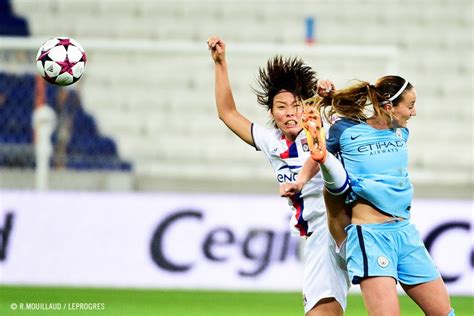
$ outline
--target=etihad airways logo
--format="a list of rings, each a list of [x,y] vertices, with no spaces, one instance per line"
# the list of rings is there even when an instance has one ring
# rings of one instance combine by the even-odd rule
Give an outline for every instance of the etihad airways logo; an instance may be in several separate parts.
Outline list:
[[[385,153],[398,152],[401,147],[402,149],[405,145],[405,142],[400,140],[395,140],[397,141],[388,141],[380,142],[369,144],[362,145],[358,147],[358,152],[363,153],[370,153],[370,155],[382,154]]]

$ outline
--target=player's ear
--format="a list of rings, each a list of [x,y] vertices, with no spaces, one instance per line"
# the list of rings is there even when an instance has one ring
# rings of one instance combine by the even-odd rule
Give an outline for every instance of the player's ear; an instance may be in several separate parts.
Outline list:
[[[387,110],[385,111],[390,112],[393,108],[393,106],[391,102],[387,103],[383,105],[384,110]]]

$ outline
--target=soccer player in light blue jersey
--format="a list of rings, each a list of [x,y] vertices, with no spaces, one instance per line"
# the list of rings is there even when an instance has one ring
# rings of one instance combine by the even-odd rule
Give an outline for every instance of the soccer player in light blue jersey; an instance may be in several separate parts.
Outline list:
[[[328,121],[333,122],[329,130],[329,138],[325,139],[318,109],[306,110],[302,118],[313,158],[308,160],[295,183],[282,185],[281,194],[288,197],[302,189],[307,180],[320,168],[325,182],[325,200],[329,218],[335,218],[342,223],[347,222],[347,209],[351,210],[351,223],[345,227],[332,226],[331,232],[341,246],[345,241],[347,266],[352,283],[360,286],[369,315],[400,315],[396,285],[399,281],[403,289],[421,308],[426,315],[454,315],[445,285],[416,228],[410,221],[410,217],[413,188],[408,176],[407,163],[408,120],[416,114],[416,91],[408,81],[398,76],[385,76],[373,83],[359,82],[347,88],[333,92],[332,96],[319,101],[318,105]]]

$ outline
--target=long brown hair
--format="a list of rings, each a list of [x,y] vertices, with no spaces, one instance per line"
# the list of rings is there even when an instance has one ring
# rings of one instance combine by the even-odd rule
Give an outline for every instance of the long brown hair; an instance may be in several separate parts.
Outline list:
[[[384,105],[389,104],[397,107],[405,91],[412,89],[414,87],[403,78],[398,76],[391,75],[379,78],[373,85],[365,81],[356,81],[356,83],[348,87],[335,91],[332,97],[323,98],[319,103],[319,107],[321,107],[323,114],[328,121],[335,115],[343,116],[355,120],[360,120],[364,121],[373,116],[378,117],[385,121],[392,127],[392,114],[384,108]],[[367,108],[371,105],[372,107],[370,114]]]

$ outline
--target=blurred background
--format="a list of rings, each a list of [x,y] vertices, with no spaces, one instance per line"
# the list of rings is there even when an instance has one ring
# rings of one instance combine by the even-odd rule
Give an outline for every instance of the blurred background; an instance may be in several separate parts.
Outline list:
[[[68,90],[48,85],[48,102],[58,114],[73,116],[70,137],[58,137],[59,127],[53,138],[55,145],[50,185],[52,189],[110,190],[121,189],[140,191],[169,190],[223,190],[275,192],[275,184],[267,162],[231,134],[216,117],[213,92],[213,65],[206,47],[206,40],[211,34],[219,35],[227,42],[231,79],[237,103],[243,113],[255,121],[265,123],[268,115],[257,104],[252,92],[258,67],[264,66],[267,59],[276,54],[300,55],[318,71],[320,78],[331,78],[341,87],[356,78],[371,81],[388,72],[395,72],[409,79],[418,91],[417,118],[411,121],[410,172],[418,196],[445,196],[470,197],[472,192],[472,4],[470,0],[448,1],[413,1],[393,0],[384,2],[359,0],[322,1],[163,1],[111,1],[11,0],[10,4],[15,15],[24,19],[28,30],[23,35],[36,38],[34,44],[12,47],[2,44],[2,76],[1,186],[5,188],[31,189],[33,171],[31,113],[34,102],[33,64],[30,58],[17,60],[12,52],[25,50],[34,54],[44,41],[55,36],[66,35],[76,39],[84,46],[88,55],[87,71],[83,78]],[[121,174],[119,180],[104,181],[103,169]],[[94,147],[108,147],[105,153],[94,152]],[[239,182],[233,186],[228,177]],[[112,163],[99,163],[103,159]]]
[[[340,88],[357,79],[372,81],[391,72],[408,79],[417,89],[417,117],[410,121],[410,175],[415,187],[415,199],[429,202],[441,200],[448,205],[462,204],[464,222],[458,221],[458,226],[468,231],[466,251],[472,255],[473,137],[473,8],[472,0],[314,0],[201,0],[100,0],[0,0],[0,187],[3,191],[3,227],[6,232],[9,210],[15,210],[26,218],[31,205],[49,208],[41,195],[54,199],[59,191],[67,206],[81,193],[82,201],[98,194],[108,197],[98,203],[106,209],[121,208],[114,199],[122,194],[130,199],[138,198],[141,203],[166,203],[170,194],[188,205],[201,205],[195,194],[205,194],[209,200],[225,196],[238,207],[238,197],[265,200],[269,194],[276,196],[278,188],[269,165],[265,158],[232,134],[217,118],[214,97],[214,68],[205,42],[210,35],[218,35],[226,41],[231,83],[238,108],[252,121],[266,125],[269,115],[258,105],[251,89],[256,86],[257,71],[273,55],[300,56],[317,71],[319,77],[332,79]],[[35,75],[34,56],[43,42],[54,36],[69,36],[80,42],[86,51],[88,59],[85,74],[79,82],[66,88],[50,85]],[[54,111],[57,121],[51,136],[53,150],[46,174],[39,175],[36,166],[32,112],[43,101]],[[12,279],[3,283],[42,284],[48,281],[28,282],[28,278]],[[147,287],[160,287],[158,283],[151,282]],[[472,272],[472,258],[467,269]],[[18,203],[19,199],[33,203]],[[154,210],[157,219],[162,214]]]

